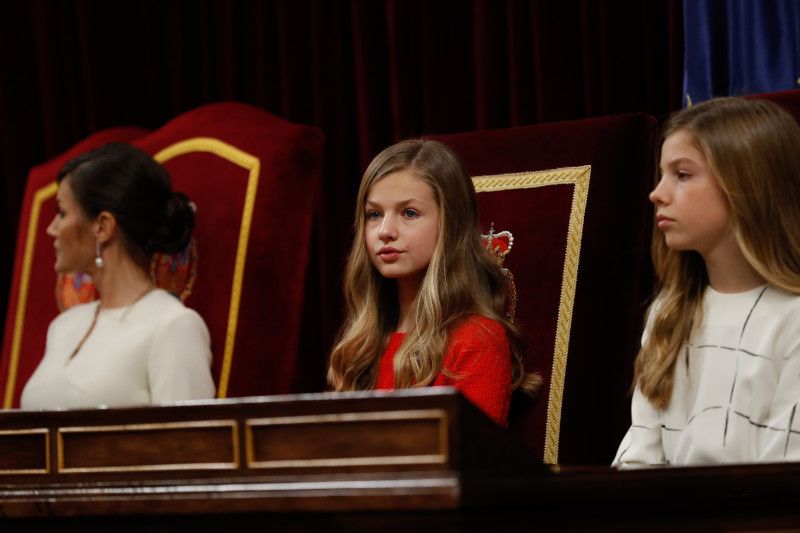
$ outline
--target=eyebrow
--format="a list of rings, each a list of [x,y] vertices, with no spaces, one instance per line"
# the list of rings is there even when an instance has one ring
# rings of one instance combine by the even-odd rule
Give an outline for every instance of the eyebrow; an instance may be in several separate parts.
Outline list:
[[[683,157],[681,157],[676,159],[670,160],[666,164],[672,165],[683,164],[687,163],[694,164],[698,164],[698,162],[689,158]]]
[[[425,202],[421,200],[415,198],[411,198],[398,202],[396,202],[392,205],[402,206],[406,206],[412,203],[416,202],[424,206]],[[383,206],[379,203],[369,199],[367,199],[365,205],[368,206],[380,207]]]
[[[673,167],[682,165],[686,164],[695,165],[699,165],[700,163],[691,159],[682,157],[676,159],[667,161],[665,165],[659,164],[659,169],[660,171],[667,167]]]

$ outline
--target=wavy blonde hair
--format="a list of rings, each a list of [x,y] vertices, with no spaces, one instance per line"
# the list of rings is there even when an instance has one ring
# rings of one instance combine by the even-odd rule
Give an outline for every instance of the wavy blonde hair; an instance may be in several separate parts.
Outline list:
[[[732,235],[751,267],[771,285],[800,295],[800,128],[792,116],[771,101],[728,97],[707,101],[679,112],[670,118],[663,131],[662,141],[678,131],[686,131],[692,136],[695,146],[704,155],[728,202]],[[669,404],[673,387],[676,361],[682,346],[703,319],[702,297],[709,282],[704,261],[697,252],[670,250],[658,228],[653,229],[652,255],[659,287],[650,311],[652,315],[648,336],[636,359],[634,381],[655,407],[666,408]]]
[[[355,216],[355,235],[344,273],[344,294],[346,305],[346,318],[330,358],[328,380],[333,389],[340,391],[372,389],[375,383],[380,359],[399,317],[399,306],[395,281],[383,277],[372,265],[365,242],[365,205],[371,187],[387,175],[403,170],[411,170],[432,188],[439,210],[439,237],[412,312],[411,327],[403,343],[394,356],[395,388],[429,386],[442,370],[449,332],[467,315],[473,313],[491,318],[504,326],[511,350],[513,387],[533,392],[540,381],[539,375],[527,374],[523,369],[524,343],[519,332],[505,316],[506,290],[506,275],[481,243],[474,186],[458,157],[442,143],[429,140],[406,140],[386,148],[374,158],[363,175],[357,198]]]

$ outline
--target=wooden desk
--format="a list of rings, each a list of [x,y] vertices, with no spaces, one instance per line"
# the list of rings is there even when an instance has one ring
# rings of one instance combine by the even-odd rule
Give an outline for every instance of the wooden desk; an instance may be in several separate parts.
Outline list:
[[[800,525],[800,464],[676,469],[619,472],[603,467],[590,468],[544,467],[519,447],[507,433],[496,426],[451,388],[406,391],[307,395],[237,399],[157,407],[40,412],[0,410],[0,531],[167,531],[190,528],[195,531],[313,530],[318,531],[458,531],[554,529],[656,530],[693,529],[715,530],[784,528]]]

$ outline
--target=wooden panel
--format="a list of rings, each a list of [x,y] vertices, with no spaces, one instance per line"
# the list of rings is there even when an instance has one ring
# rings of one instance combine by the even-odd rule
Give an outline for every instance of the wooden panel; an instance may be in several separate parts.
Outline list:
[[[0,474],[40,474],[47,473],[49,466],[49,438],[47,428],[35,429],[13,430],[0,431]]]
[[[572,530],[637,531],[789,529],[800,525],[800,463],[718,467],[696,467],[617,472],[607,468],[544,467],[456,391],[428,389],[390,392],[336,393],[242,399],[159,407],[41,412],[0,411],[0,464],[15,470],[0,473],[0,531],[97,531],[248,530],[315,531],[339,530],[356,531],[485,531]],[[47,430],[52,431],[49,445],[62,453],[61,471],[54,460],[49,472],[32,475],[20,471],[46,465]],[[670,513],[653,513],[653,502],[669,501]],[[238,448],[248,455],[248,469],[239,464]]]
[[[38,449],[51,454],[49,468],[33,475],[23,472],[33,464],[29,458],[8,455],[7,463],[16,470],[0,473],[0,482],[32,486],[44,483],[126,483],[131,482],[169,484],[171,480],[222,480],[283,479],[310,478],[316,483],[320,476],[353,476],[361,482],[364,475],[412,475],[439,480],[451,477],[456,471],[485,472],[497,475],[501,472],[519,472],[519,465],[537,462],[494,423],[451,388],[436,388],[294,395],[191,402],[169,406],[44,411],[0,410],[0,431],[49,430],[49,446],[38,445]],[[6,446],[13,453],[33,447],[15,442]]]
[[[236,421],[219,421],[185,422],[61,428],[58,432],[58,470],[63,473],[114,472],[198,469],[234,469],[239,467],[238,442]]]
[[[443,410],[431,409],[387,412],[365,412],[251,419],[246,421],[246,443],[248,467],[262,468],[369,467],[399,465],[444,465],[449,461],[446,414]]]

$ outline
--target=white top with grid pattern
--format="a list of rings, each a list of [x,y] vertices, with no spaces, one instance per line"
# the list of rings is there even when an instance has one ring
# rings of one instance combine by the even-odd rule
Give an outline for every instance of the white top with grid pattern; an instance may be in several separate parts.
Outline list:
[[[21,407],[26,409],[80,408],[102,406],[110,407],[162,403],[180,400],[213,398],[215,389],[210,370],[211,355],[209,333],[201,317],[165,291],[157,288],[129,307],[101,310],[94,329],[74,357],[69,358],[90,327],[98,305],[97,301],[72,307],[55,318],[49,327],[44,358],[24,388],[21,399]]]
[[[619,467],[796,461],[800,460],[800,414],[796,415],[800,394],[800,298],[768,285],[741,293],[721,294],[708,287],[704,295],[704,319],[683,349],[676,363],[674,387],[668,409],[658,410],[636,388],[632,402],[632,425],[621,442],[613,465]]]

